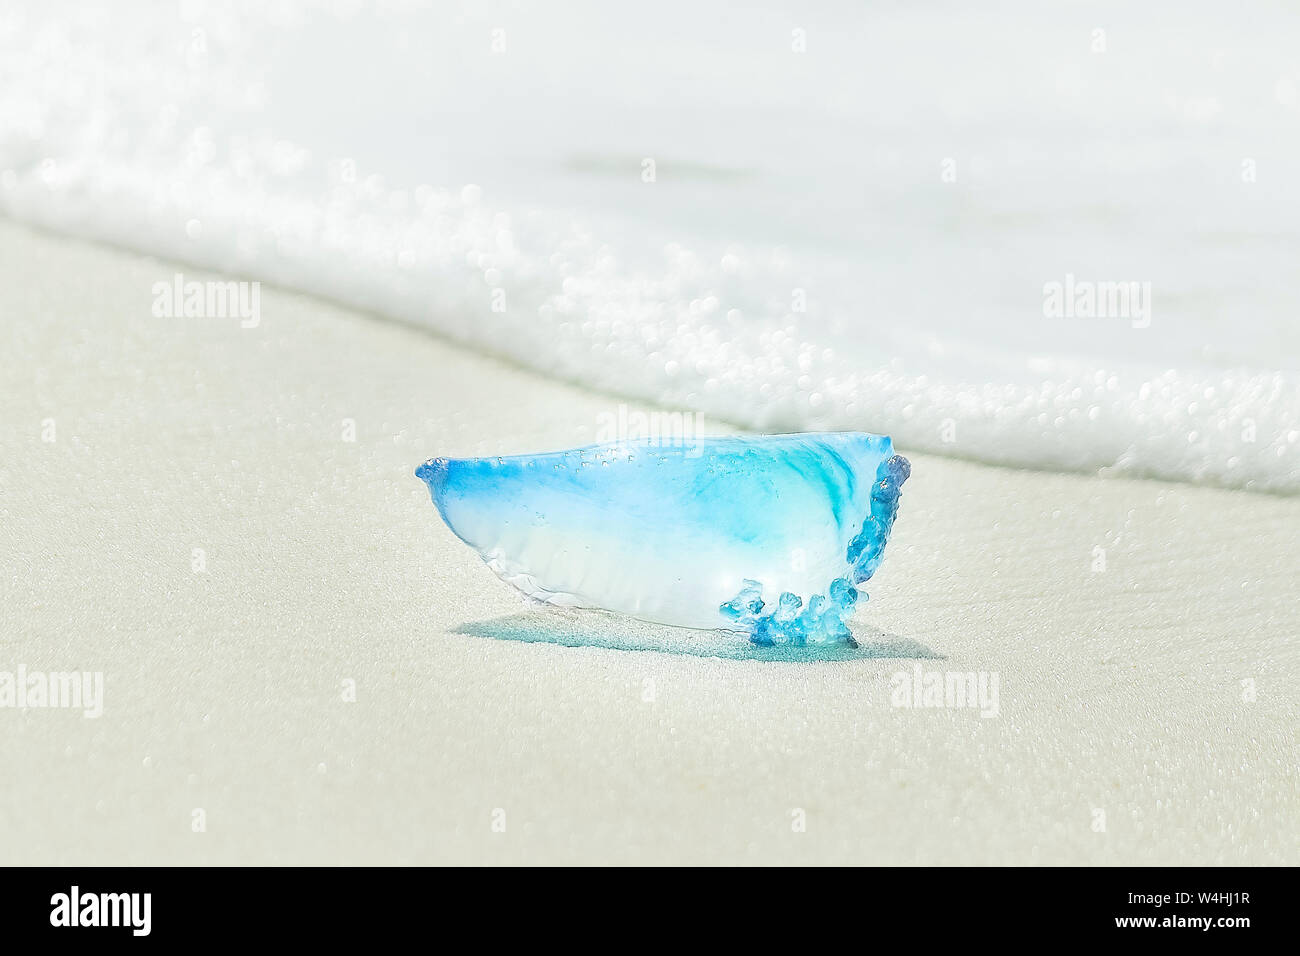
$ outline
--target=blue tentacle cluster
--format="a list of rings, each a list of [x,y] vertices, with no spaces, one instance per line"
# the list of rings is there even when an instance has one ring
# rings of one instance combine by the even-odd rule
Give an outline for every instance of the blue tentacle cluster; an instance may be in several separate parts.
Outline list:
[[[897,515],[901,487],[911,474],[910,463],[901,456],[895,455],[881,463],[877,472],[877,480],[872,488],[870,512],[864,520],[861,531],[849,543],[846,559],[853,567],[853,582],[859,584],[869,580],[875,572],[883,556],[883,552]]]
[[[869,580],[878,568],[897,514],[901,487],[911,474],[910,464],[903,456],[894,455],[880,464],[871,492],[870,513],[865,517],[860,531],[849,543],[845,557],[850,570],[849,576],[835,578],[828,587],[826,595],[816,594],[810,597],[806,607],[800,596],[788,591],[780,594],[774,607],[769,609],[762,598],[763,584],[757,580],[745,579],[740,593],[720,607],[720,613],[736,627],[749,633],[751,642],[759,645],[836,643],[841,642],[857,646],[846,623],[860,600],[865,602],[869,597],[855,586]]]

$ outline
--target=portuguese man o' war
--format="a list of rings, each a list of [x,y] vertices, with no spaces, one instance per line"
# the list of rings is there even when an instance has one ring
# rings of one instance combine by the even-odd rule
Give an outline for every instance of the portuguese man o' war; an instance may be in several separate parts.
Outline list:
[[[908,460],[893,453],[891,438],[861,432],[702,438],[664,445],[652,439],[611,443],[539,455],[459,459],[432,458],[417,469],[449,529],[479,553],[493,571],[531,597],[553,605],[603,609],[666,625],[743,632],[756,644],[854,643],[846,621],[867,596],[858,588],[877,571],[897,514],[900,488],[911,472]]]

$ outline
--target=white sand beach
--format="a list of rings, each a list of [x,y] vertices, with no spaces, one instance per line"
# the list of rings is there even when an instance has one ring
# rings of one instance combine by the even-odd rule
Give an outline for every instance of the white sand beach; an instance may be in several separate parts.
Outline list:
[[[188,267],[0,223],[0,671],[102,671],[103,715],[54,708],[0,709],[0,750],[8,774],[0,799],[0,862],[28,864],[448,863],[1300,864],[1295,572],[1300,565],[1300,499],[1171,483],[1011,470],[908,452],[914,467],[886,559],[853,626],[862,648],[793,659],[712,635],[531,607],[443,526],[413,468],[431,455],[508,454],[582,445],[622,399],[580,390],[454,347],[429,333],[265,286],[257,328],[229,319],[155,318],[150,288]],[[997,715],[970,708],[903,709],[891,703],[892,676],[914,669],[998,675]]]

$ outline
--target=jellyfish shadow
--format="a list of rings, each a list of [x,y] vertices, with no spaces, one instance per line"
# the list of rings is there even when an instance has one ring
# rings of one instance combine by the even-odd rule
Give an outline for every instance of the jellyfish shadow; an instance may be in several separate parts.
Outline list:
[[[645,651],[710,658],[779,662],[847,661],[877,659],[940,659],[944,656],[912,639],[867,626],[853,629],[858,648],[843,644],[758,647],[739,633],[694,630],[653,624],[596,611],[567,609],[528,612],[468,623],[456,628],[454,633],[488,639],[526,643],[542,643],[574,648],[597,648],[622,651]]]

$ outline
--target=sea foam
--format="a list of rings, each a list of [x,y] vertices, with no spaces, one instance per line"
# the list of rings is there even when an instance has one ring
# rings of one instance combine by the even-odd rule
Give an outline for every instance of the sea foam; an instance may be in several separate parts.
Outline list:
[[[1281,32],[1252,21],[1227,38],[1212,6],[1190,5],[1179,13],[1187,44],[1251,52],[1220,55],[1205,69],[1170,51],[1159,17],[1116,6],[1101,38],[1074,33],[1032,4],[982,18],[954,11],[953,29],[938,40],[925,17],[903,11],[867,24],[845,10],[792,50],[789,25],[760,17],[724,23],[692,6],[657,5],[654,15],[583,8],[516,12],[496,24],[476,7],[256,5],[215,9],[183,4],[175,19],[127,9],[46,3],[14,6],[0,23],[0,212],[21,220],[216,270],[242,281],[264,280],[326,296],[577,382],[762,430],[887,430],[905,447],[1018,466],[1141,475],[1290,493],[1300,489],[1300,343],[1295,337],[1298,180],[1282,173],[1300,145],[1300,84]],[[907,54],[939,43],[934,64]],[[245,334],[272,334],[274,315]]]

